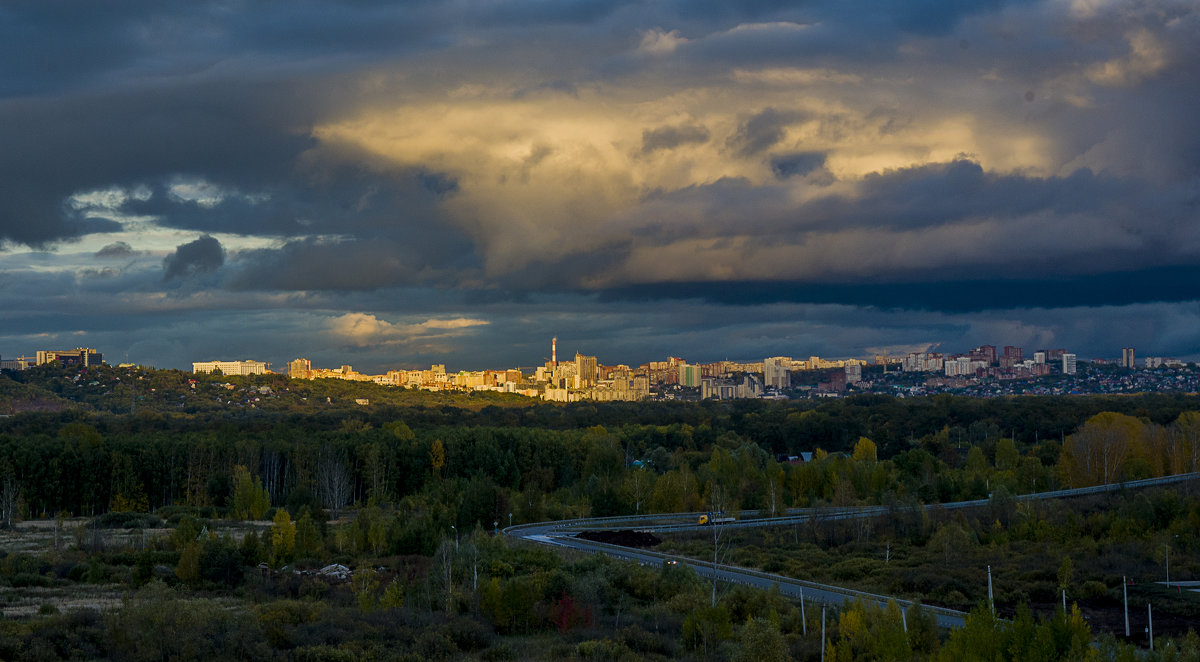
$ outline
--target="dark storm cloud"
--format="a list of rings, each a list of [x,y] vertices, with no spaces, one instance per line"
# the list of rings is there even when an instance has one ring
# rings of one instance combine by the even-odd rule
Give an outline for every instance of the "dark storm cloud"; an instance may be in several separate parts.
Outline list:
[[[419,246],[388,240],[375,239],[368,241],[322,242],[311,240],[294,241],[277,250],[249,251],[238,258],[241,267],[228,283],[231,288],[237,290],[278,290],[287,291],[320,290],[335,291],[370,290],[411,284],[434,277],[428,260],[422,257]]]
[[[754,156],[771,148],[783,138],[788,127],[804,120],[805,115],[796,111],[783,111],[773,108],[766,108],[750,117],[741,123],[737,131],[728,141],[728,146],[741,156],[745,157]]]
[[[1013,2],[1008,0],[977,0],[970,2],[945,2],[941,0],[928,0],[898,1],[879,3],[868,0],[854,0],[847,2],[831,1],[820,3],[816,11],[824,20],[835,20],[842,24],[877,25],[880,29],[893,30],[898,29],[904,32],[919,35],[943,35],[949,32],[965,18],[982,14],[992,13],[1008,5],[1027,4],[1033,0]]]
[[[125,258],[133,255],[133,251],[131,245],[123,241],[118,241],[105,246],[95,253],[95,256],[99,258]]]
[[[289,176],[299,155],[314,142],[296,126],[303,126],[305,110],[297,110],[286,102],[288,84],[230,82],[183,87],[167,86],[154,89],[91,94],[65,102],[55,99],[11,101],[0,105],[0,176],[7,188],[0,200],[0,239],[35,245],[80,235],[94,229],[64,204],[72,194],[122,183],[153,181],[175,173],[213,173],[251,189]]]
[[[456,26],[531,25],[588,22],[604,16],[623,2],[547,2],[467,3],[457,6],[427,0],[402,2],[267,2],[241,7],[222,1],[137,0],[109,5],[49,0],[42,2],[9,3],[0,9],[0,96],[20,96],[87,84],[117,71],[135,75],[186,74],[205,70],[233,57],[275,54],[304,58],[320,56],[362,56],[370,58],[444,47],[453,41]]]
[[[666,126],[653,129],[647,129],[643,131],[642,140],[642,153],[648,153],[662,149],[673,149],[679,146],[690,143],[704,143],[710,138],[710,132],[706,127],[699,125],[684,124],[673,126]]]
[[[767,17],[809,17],[815,20],[835,21],[852,25],[872,24],[922,34],[942,34],[968,16],[992,12],[1006,5],[1020,3],[1003,0],[980,0],[948,3],[937,0],[917,0],[909,3],[902,0],[879,1],[863,0],[756,0],[737,2],[727,2],[720,0],[679,0],[673,4],[679,15],[685,18],[709,20],[761,20]]]
[[[1182,221],[1197,214],[1196,202],[1170,189],[1154,188],[1143,182],[1096,174],[1084,169],[1065,177],[1035,177],[989,173],[972,161],[957,161],[887,171],[866,176],[853,194],[822,195],[802,204],[791,203],[783,186],[758,186],[744,179],[724,178],[713,183],[646,196],[642,212],[648,218],[661,217],[667,208],[679,209],[679,214],[668,223],[647,223],[644,235],[674,240],[686,235],[705,236],[779,235],[802,241],[804,232],[856,228],[911,229],[989,219],[1019,218],[1042,214],[1061,223],[1078,222],[1081,232],[1087,225],[1104,221],[1117,224],[1136,221],[1150,208],[1162,219]],[[820,167],[824,157],[819,153],[783,154],[772,158],[773,169],[780,177],[805,175]],[[1087,252],[1089,243],[1083,241],[1064,253]],[[1056,265],[1047,264],[1046,271],[1053,271]]]
[[[642,301],[691,299],[732,306],[750,306],[783,303],[819,304],[838,304],[887,310],[922,310],[959,314],[995,310],[1046,309],[1126,305],[1149,302],[1175,303],[1200,300],[1200,265],[1142,269],[1129,272],[1031,278],[948,279],[885,283],[869,282],[747,282],[647,284],[610,289],[600,293],[601,301]]]
[[[225,252],[219,241],[213,237],[206,235],[191,242],[178,246],[175,252],[163,259],[163,280],[167,281],[193,274],[213,272],[224,264]]]
[[[338,233],[366,237],[382,235],[401,236],[424,243],[429,250],[439,252],[445,241],[433,234],[440,232],[438,203],[455,194],[458,185],[454,177],[418,168],[403,169],[381,165],[381,171],[362,166],[368,159],[351,163],[345,155],[330,154],[318,172],[281,173],[276,180],[250,180],[258,189],[241,190],[246,180],[172,177],[150,187],[152,194],[144,199],[130,199],[118,211],[129,214],[156,216],[161,226],[192,230],[263,236],[293,237],[303,235]],[[186,197],[188,186],[197,187],[214,197],[210,199],[199,196]],[[212,174],[223,178],[223,171]]]
[[[807,175],[813,171],[824,166],[826,159],[826,154],[822,152],[795,152],[772,156],[770,162],[772,170],[778,178],[784,178]]]
[[[883,227],[918,227],[979,218],[1023,216],[1041,212],[1060,218],[1069,214],[1092,213],[1110,216],[1133,212],[1126,206],[1138,199],[1139,183],[1095,174],[1085,168],[1065,177],[1034,177],[988,173],[977,163],[964,160],[895,170],[867,175],[857,196],[828,196],[805,205],[799,211],[809,227],[845,227],[853,225]]]

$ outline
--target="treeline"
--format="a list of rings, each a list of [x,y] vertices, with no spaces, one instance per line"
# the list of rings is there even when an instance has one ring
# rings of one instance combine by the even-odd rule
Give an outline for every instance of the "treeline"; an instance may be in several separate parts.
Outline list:
[[[410,537],[421,544],[392,544],[392,553],[428,553],[438,530],[591,515],[600,516],[653,512],[754,509],[777,513],[787,508],[826,504],[931,503],[983,498],[999,489],[1011,494],[1135,479],[1195,470],[1200,456],[1200,414],[1187,412],[1165,425],[1110,412],[1088,418],[1061,443],[1053,438],[1034,444],[1016,442],[994,426],[978,427],[974,440],[960,439],[949,425],[915,440],[888,458],[875,441],[862,435],[843,452],[815,446],[809,461],[796,463],[743,435],[702,424],[596,426],[582,429],[462,426],[415,429],[399,419],[374,424],[370,418],[294,417],[275,422],[242,425],[155,415],[85,418],[72,414],[28,415],[9,420],[0,435],[0,514],[34,517],[95,514],[183,505],[212,518],[262,516],[270,506],[286,506],[294,518],[304,506],[336,516],[343,507],[373,503],[406,512],[427,532]],[[259,490],[264,507],[249,511],[237,503],[247,480]]]
[[[181,418],[216,425],[231,421],[261,429],[303,418],[306,425],[324,429],[335,428],[347,417],[378,427],[391,420],[404,420],[416,431],[438,427],[512,427],[565,430],[602,426],[611,429],[627,425],[654,426],[684,425],[711,430],[713,435],[731,432],[775,454],[822,449],[847,452],[864,435],[876,443],[883,458],[911,448],[917,440],[946,428],[953,444],[978,444],[989,438],[1008,437],[1021,444],[1035,445],[1046,439],[1062,440],[1088,418],[1107,410],[1161,425],[1174,421],[1181,413],[1200,407],[1200,399],[1187,394],[1145,394],[1118,396],[1028,396],[988,399],[943,395],[915,398],[863,395],[834,400],[661,402],[550,404],[522,396],[485,392],[467,394],[439,393],[336,380],[292,380],[280,374],[244,377],[192,374],[175,370],[99,367],[66,370],[53,364],[19,372],[0,371],[0,413],[20,413],[31,399],[40,403],[28,411],[65,410],[59,417],[138,413],[144,416],[126,425],[138,428],[179,429]],[[32,423],[53,425],[54,415]],[[361,397],[372,403],[365,407],[354,404]]]

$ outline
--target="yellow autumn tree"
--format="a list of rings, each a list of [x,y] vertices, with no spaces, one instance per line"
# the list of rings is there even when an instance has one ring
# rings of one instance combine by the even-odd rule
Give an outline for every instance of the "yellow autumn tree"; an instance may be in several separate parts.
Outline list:
[[[276,566],[291,560],[295,548],[296,528],[286,508],[278,508],[271,529],[272,554]]]
[[[1145,460],[1147,453],[1146,437],[1143,423],[1136,418],[1115,412],[1102,412],[1090,418],[1074,433],[1065,440],[1060,456],[1059,469],[1064,482],[1073,487],[1078,487],[1117,482],[1126,479],[1126,467],[1133,458]]]
[[[875,462],[877,459],[877,445],[870,439],[864,436],[857,441],[853,451],[852,458],[857,462]]]
[[[257,477],[252,478],[247,468],[241,464],[234,467],[231,516],[237,519],[245,519],[256,520],[261,519],[270,507],[270,499],[267,490],[263,487],[261,478]]]

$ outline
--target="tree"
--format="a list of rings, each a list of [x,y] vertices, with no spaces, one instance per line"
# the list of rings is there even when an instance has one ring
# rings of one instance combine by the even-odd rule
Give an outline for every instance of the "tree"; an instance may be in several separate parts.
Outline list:
[[[777,618],[773,619],[752,618],[746,622],[739,637],[741,647],[734,659],[738,662],[784,662],[790,659],[788,652],[786,641],[780,631]]]
[[[379,582],[378,576],[372,568],[361,568],[354,571],[351,583],[353,592],[356,596],[360,611],[366,613],[373,612],[380,603],[376,594]]]
[[[995,465],[998,471],[1012,471],[1016,469],[1020,460],[1020,455],[1016,448],[1014,441],[1010,438],[1002,438],[997,443],[995,453]]]
[[[870,439],[866,437],[860,437],[855,446],[853,452],[852,459],[858,462],[873,462],[877,461],[877,448],[875,443]]]
[[[322,544],[320,531],[313,519],[309,507],[303,507],[300,512],[300,516],[296,523],[295,552],[299,558],[315,557],[320,553]]]
[[[710,650],[715,649],[718,643],[732,637],[732,627],[729,611],[723,606],[703,607],[692,610],[684,620],[682,627],[682,635],[685,642],[690,648],[703,650],[706,656]]]
[[[971,611],[966,619],[964,627],[953,631],[945,645],[941,648],[937,659],[946,662],[999,662],[1007,659],[1005,654],[1009,646],[1008,626],[998,619],[987,605],[980,605]]]
[[[398,575],[386,587],[378,604],[379,607],[385,609],[398,609],[404,606],[405,596],[405,588]]]
[[[296,527],[286,509],[280,508],[276,512],[271,530],[272,552],[274,563],[277,566],[291,560],[295,549],[296,535]]]
[[[441,439],[435,439],[431,446],[430,453],[430,463],[434,478],[440,478],[442,469],[445,465],[446,459],[445,447]]]
[[[180,558],[175,570],[176,576],[183,582],[189,584],[194,584],[200,580],[200,558],[202,550],[202,546],[200,542],[192,541],[185,546],[181,553]]]
[[[715,609],[717,600],[717,578],[718,574],[715,570],[720,558],[721,544],[725,527],[713,522],[713,518],[729,509],[734,509],[724,486],[710,482],[709,489],[710,521],[709,526],[713,542],[713,567],[711,601],[711,606]]]
[[[367,483],[367,498],[381,503],[389,500],[386,477],[387,471],[387,463],[383,453],[383,446],[378,441],[360,445],[358,449],[358,454],[364,464],[364,478]]]
[[[1170,461],[1170,473],[1180,473],[1196,471],[1200,466],[1200,412],[1194,411],[1181,413],[1169,429],[1169,438],[1172,446],[1168,449]]]
[[[353,486],[352,477],[342,458],[329,447],[322,449],[317,468],[317,486],[324,506],[330,509],[332,518],[337,520],[340,508],[349,503]]]
[[[234,468],[231,516],[236,519],[260,520],[270,507],[269,495],[258,477],[252,479],[247,468],[242,465],[238,465]]]
[[[1060,469],[1066,481],[1073,487],[1078,487],[1116,482],[1124,477],[1124,467],[1132,455],[1146,453],[1142,422],[1135,418],[1115,412],[1102,412],[1092,417],[1064,442],[1060,458]]]
[[[20,497],[20,492],[19,485],[10,467],[4,474],[3,482],[0,486],[0,518],[3,518],[6,528],[11,528],[13,520],[17,513]]]
[[[142,484],[134,468],[132,459],[128,454],[114,451],[111,455],[111,474],[112,478],[110,510],[116,512],[147,512],[149,508],[149,503]]]

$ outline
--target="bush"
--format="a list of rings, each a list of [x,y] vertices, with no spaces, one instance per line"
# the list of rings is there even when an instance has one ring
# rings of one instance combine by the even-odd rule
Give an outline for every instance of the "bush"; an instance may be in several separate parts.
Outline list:
[[[1102,582],[1094,580],[1090,580],[1083,583],[1080,589],[1080,594],[1082,598],[1090,600],[1100,599],[1108,595],[1107,587]]]
[[[883,563],[877,559],[859,557],[846,559],[835,564],[830,571],[837,580],[848,581],[867,579],[877,571]]]
[[[491,629],[479,622],[469,618],[457,618],[448,624],[448,633],[452,642],[462,651],[472,651],[485,649],[492,645],[496,637]]]
[[[174,526],[185,516],[197,517],[198,513],[197,508],[190,506],[174,505],[172,506],[167,506],[157,509],[154,513],[156,516],[166,521],[167,525]]]
[[[671,658],[674,654],[674,647],[671,641],[662,636],[651,633],[636,625],[624,627],[618,634],[618,641],[639,654],[652,654]]]
[[[39,606],[37,613],[44,616],[57,614],[59,613],[59,609],[53,605],[48,603],[44,603]]]
[[[360,658],[351,651],[347,651],[328,645],[320,645],[295,649],[295,659],[299,662],[356,662]]]
[[[157,516],[145,513],[127,512],[110,512],[102,515],[94,520],[95,527],[106,529],[118,529],[157,528],[163,523]]]
[[[33,573],[18,573],[11,578],[11,583],[13,587],[49,587],[51,584],[51,580],[45,576]]]
[[[68,573],[67,578],[74,582],[81,582],[85,581],[88,573],[89,567],[88,563],[78,563],[71,568]]]
[[[497,646],[484,651],[481,657],[488,662],[506,660],[512,660],[516,659],[516,652],[506,643],[502,643]]]

